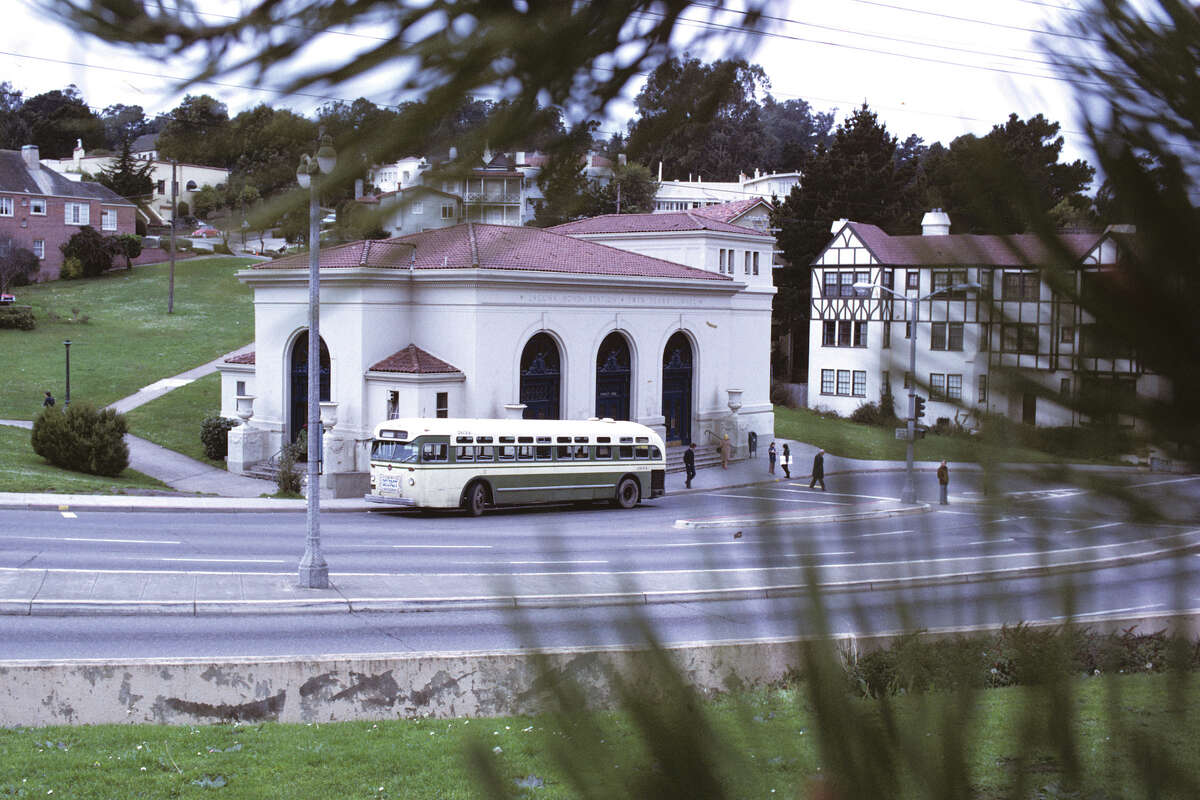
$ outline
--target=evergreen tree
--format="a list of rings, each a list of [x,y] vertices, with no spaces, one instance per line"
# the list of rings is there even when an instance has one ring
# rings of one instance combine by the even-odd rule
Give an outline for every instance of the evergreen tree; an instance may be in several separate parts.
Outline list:
[[[127,199],[145,198],[153,193],[154,183],[152,176],[154,166],[152,161],[140,161],[134,158],[131,150],[132,140],[129,135],[121,140],[121,150],[119,156],[107,166],[101,169],[96,177],[96,180]]]

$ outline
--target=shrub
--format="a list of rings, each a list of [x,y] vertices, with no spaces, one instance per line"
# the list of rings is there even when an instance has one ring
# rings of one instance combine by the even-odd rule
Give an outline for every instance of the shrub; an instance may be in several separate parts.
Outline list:
[[[890,386],[890,382],[884,382],[883,388],[879,405],[879,412],[882,418],[888,421],[889,424],[896,419],[894,396]]]
[[[229,246],[223,242],[215,242],[213,248],[213,253],[218,254],[231,255],[232,252]]]
[[[285,446],[281,452],[276,480],[279,493],[287,495],[299,495],[301,490],[301,473],[297,466],[297,454],[296,443]]]
[[[83,277],[95,277],[112,267],[112,251],[106,238],[90,226],[83,226],[77,233],[73,234],[68,242],[59,247],[66,258],[77,258],[81,264]]]
[[[40,261],[31,250],[20,247],[12,247],[12,239],[4,239],[0,244],[7,244],[3,255],[0,255],[0,291],[7,291],[12,287],[28,285],[40,268]]]
[[[64,259],[63,265],[60,270],[60,278],[66,280],[75,280],[84,277],[84,272],[82,263],[79,258],[73,256],[69,256]]]
[[[228,443],[227,439],[228,431],[239,424],[237,420],[222,417],[216,412],[202,419],[200,437],[207,457],[214,460],[222,460],[228,455]]]
[[[783,406],[791,408],[795,407],[790,389],[786,384],[779,382],[773,381],[771,382],[769,399],[773,405]]]
[[[34,451],[54,465],[76,471],[112,477],[121,473],[129,464],[129,451],[124,439],[127,428],[125,417],[110,409],[97,409],[85,403],[76,403],[62,410],[56,407],[45,408],[35,420],[31,440]]]
[[[108,237],[105,240],[113,256],[120,256],[124,258],[126,269],[131,268],[131,261],[142,253],[142,241],[140,237],[129,234],[122,234]]]
[[[189,204],[185,201],[182,200],[177,202],[176,212],[178,217],[182,218],[189,216],[191,210]]]
[[[5,308],[0,310],[0,329],[4,329],[33,330],[36,326],[36,320],[31,310],[23,308]]]
[[[882,414],[878,405],[871,402],[860,404],[851,414],[849,419],[853,422],[875,426],[881,425],[884,421]]]

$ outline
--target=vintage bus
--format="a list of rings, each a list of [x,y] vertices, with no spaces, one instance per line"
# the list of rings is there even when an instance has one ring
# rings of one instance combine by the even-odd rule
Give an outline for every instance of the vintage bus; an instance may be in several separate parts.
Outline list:
[[[477,517],[487,507],[564,502],[607,500],[622,508],[632,508],[641,501],[663,495],[665,478],[665,448],[661,437],[648,427],[628,421],[598,420],[521,420],[412,418],[387,420],[374,429],[370,460],[370,492],[364,499],[377,503],[429,509],[460,508]]]

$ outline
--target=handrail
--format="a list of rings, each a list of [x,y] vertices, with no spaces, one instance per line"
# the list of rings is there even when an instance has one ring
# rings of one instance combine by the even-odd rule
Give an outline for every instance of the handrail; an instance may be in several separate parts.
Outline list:
[[[704,429],[704,433],[708,436],[715,440],[719,447],[724,440],[710,429]]]

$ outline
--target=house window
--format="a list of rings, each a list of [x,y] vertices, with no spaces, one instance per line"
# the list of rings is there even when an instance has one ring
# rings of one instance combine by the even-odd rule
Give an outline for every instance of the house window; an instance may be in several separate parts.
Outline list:
[[[964,333],[963,322],[933,322],[931,326],[931,350],[939,350],[962,351]]]
[[[744,251],[744,274],[750,274],[751,270],[751,251]]]
[[[856,397],[866,397],[866,371],[853,371],[853,387],[852,394]]]
[[[30,199],[30,214],[32,215],[43,216],[47,214],[47,202],[44,198]]]
[[[822,369],[821,374],[821,393],[824,395],[832,395],[835,390],[835,371],[831,369]]]
[[[102,230],[113,231],[117,230],[117,213],[116,209],[104,208],[102,212],[101,226]]]
[[[851,394],[851,370],[837,370],[837,395],[848,396]]]
[[[918,290],[920,285],[920,272],[915,270],[909,270],[906,274],[906,289],[913,290]]]
[[[32,250],[34,254],[39,260],[45,258],[45,241],[42,239],[35,239],[32,243]]]
[[[1067,344],[1074,344],[1075,327],[1071,326],[1063,326],[1060,330],[1060,343]]]
[[[882,270],[881,277],[882,286],[889,289],[894,289],[894,270],[890,269]]]
[[[890,391],[890,372],[886,370],[881,372],[881,388],[880,392],[881,402],[884,393]]]
[[[987,375],[978,375],[977,396],[977,401],[981,404],[986,403],[987,399]]]
[[[964,327],[962,322],[949,322],[947,330],[948,334],[947,349],[953,351],[963,351]]]
[[[947,297],[960,297],[964,296],[964,292],[960,290],[956,292],[948,292],[950,287],[965,284],[967,281],[967,273],[963,270],[940,270],[932,272],[933,286],[934,291],[945,291]]]
[[[752,264],[752,275],[759,275],[759,252],[755,251],[752,255],[753,255]]]
[[[930,350],[946,350],[946,322],[933,322],[931,325],[931,341]]]
[[[854,321],[853,338],[853,347],[867,347],[867,321]]]
[[[991,326],[986,324],[979,325],[979,336],[977,345],[977,349],[982,352],[988,351],[990,346],[990,332]]]
[[[199,188],[197,183],[193,180],[189,180],[185,185],[185,190],[190,192],[194,192]]]
[[[1038,350],[1038,326],[1033,323],[1006,323],[1001,326],[1002,349],[1006,352],[1012,352],[1026,354],[1036,354]]]
[[[837,297],[839,293],[838,284],[838,273],[828,271],[824,273],[824,289],[823,296],[827,298]]]
[[[90,205],[85,203],[68,202],[64,204],[64,218],[65,224],[82,226],[90,224]]]
[[[389,391],[387,397],[387,419],[395,419],[399,418],[399,391]]]
[[[1071,380],[1068,378],[1062,378],[1060,381],[1060,394],[1065,397],[1069,397],[1071,389]]]
[[[847,347],[851,346],[852,334],[852,322],[844,320],[839,322],[838,327],[838,347]]]
[[[423,215],[424,212],[423,203],[419,202],[414,202],[412,206],[412,215]]]
[[[719,273],[724,273],[726,268],[726,250],[723,248],[719,250]]]
[[[851,297],[855,296],[855,291],[853,287],[855,280],[855,275],[851,272],[839,272],[840,284],[840,296],[845,297]]]
[[[885,349],[890,348],[891,332],[891,322],[885,320],[882,328],[883,332],[882,347]]]
[[[166,193],[165,180],[158,180],[156,183],[156,194],[162,195]]]
[[[454,205],[441,205],[441,219],[453,219],[455,215],[454,214]]]
[[[1040,295],[1040,276],[1036,273],[1021,273],[1007,272],[1003,274],[1002,293],[1002,300],[1037,301]]]
[[[938,400],[943,398],[945,393],[945,374],[941,373],[930,373],[929,394],[931,400]]]
[[[948,374],[946,377],[946,387],[947,397],[952,400],[962,400],[962,374]]]
[[[448,418],[449,414],[448,403],[448,392],[436,392],[436,418]]]
[[[0,216],[14,216],[14,201],[12,197],[0,197]]]
[[[827,320],[823,322],[823,346],[829,347],[836,346],[837,342],[837,322],[832,320]]]

